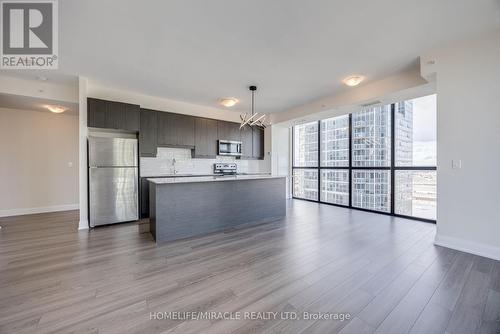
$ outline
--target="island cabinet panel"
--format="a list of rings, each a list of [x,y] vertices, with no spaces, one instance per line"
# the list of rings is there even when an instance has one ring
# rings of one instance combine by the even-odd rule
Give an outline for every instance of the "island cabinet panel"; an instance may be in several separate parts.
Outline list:
[[[192,155],[196,158],[215,158],[217,154],[217,141],[218,137],[217,126],[217,122],[216,120],[201,118],[195,118],[195,147]]]
[[[158,129],[157,138],[159,146],[178,147],[186,147],[193,148],[195,142],[194,138],[195,134],[195,118],[191,116],[162,112],[158,112]]]
[[[167,183],[149,181],[149,197],[150,231],[157,244],[185,238],[200,236],[241,226],[249,226],[279,220],[286,215],[286,177],[268,177],[267,178],[243,179],[227,179],[223,181],[210,180],[199,182],[186,180],[179,182],[175,181]]]
[[[137,132],[140,127],[140,107],[136,105],[119,102],[109,101],[91,98],[88,98],[88,126],[92,127],[101,128],[125,130]]]
[[[241,141],[241,136],[239,128],[240,124],[238,123],[223,121],[217,121],[217,125],[218,137],[219,140],[240,141]]]
[[[264,159],[264,130],[261,128],[254,127],[256,128],[253,128],[253,146],[252,144],[253,151],[253,155],[252,153],[253,158],[258,159]]]
[[[140,120],[139,143],[139,148],[140,156],[145,157],[156,157],[157,153],[157,112],[153,110],[141,109],[140,114]]]
[[[252,128],[248,127],[245,127],[241,129],[240,133],[242,144],[242,152],[241,159],[252,159],[253,157],[253,133]]]

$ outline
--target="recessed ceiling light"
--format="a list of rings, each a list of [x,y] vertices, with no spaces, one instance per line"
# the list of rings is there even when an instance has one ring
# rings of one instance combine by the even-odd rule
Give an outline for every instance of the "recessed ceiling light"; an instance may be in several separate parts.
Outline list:
[[[359,85],[364,79],[364,77],[359,75],[355,75],[347,77],[343,81],[343,83],[351,87]]]
[[[223,98],[219,99],[219,103],[224,106],[227,107],[231,107],[237,104],[239,101],[238,99],[231,97],[229,98]]]
[[[63,107],[59,106],[52,106],[49,105],[45,107],[50,111],[54,113],[62,113],[66,111],[67,109]]]

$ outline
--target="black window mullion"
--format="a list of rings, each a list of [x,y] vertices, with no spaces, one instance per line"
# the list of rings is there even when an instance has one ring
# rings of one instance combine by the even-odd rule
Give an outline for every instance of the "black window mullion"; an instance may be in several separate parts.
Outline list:
[[[437,170],[437,167],[433,166],[406,166],[396,167],[395,165],[394,170],[398,170],[419,171],[424,171],[428,170],[430,171]]]
[[[348,201],[349,208],[352,208],[352,197],[353,193],[352,188],[352,136],[352,114],[349,114],[349,119],[348,124],[349,128],[348,133],[348,140],[349,140],[348,144],[349,150],[348,173],[349,173],[348,177],[348,181],[349,185],[348,184],[349,190],[349,203]]]
[[[293,168],[298,169],[316,169],[319,167],[304,166],[293,166]]]
[[[292,126],[292,171],[295,166],[295,134],[295,126]]]
[[[390,116],[391,120],[391,162],[390,167],[391,165],[390,176],[391,181],[390,192],[391,199],[390,202],[390,213],[393,214],[395,213],[395,173],[394,169],[395,165],[395,106],[394,102],[391,106],[391,112]]]
[[[292,174],[291,178],[292,184],[291,183],[292,198],[295,198],[295,178],[294,174],[295,164],[295,158],[294,160],[295,154],[295,126],[292,126],[292,165]]]
[[[321,120],[318,120],[318,135],[317,154],[317,167],[318,183],[318,187],[317,202],[321,202]]]

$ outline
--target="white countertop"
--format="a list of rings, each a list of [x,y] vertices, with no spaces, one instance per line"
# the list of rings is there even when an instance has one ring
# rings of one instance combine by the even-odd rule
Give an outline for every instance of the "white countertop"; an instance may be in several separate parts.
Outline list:
[[[238,175],[234,176],[211,176],[189,177],[178,177],[158,178],[154,178],[148,179],[148,181],[157,184],[185,183],[210,182],[228,181],[243,180],[271,179],[276,178],[282,178],[287,177],[280,175]]]
[[[162,178],[181,177],[202,177],[221,176],[213,173],[191,173],[189,174],[179,173],[177,174],[163,174],[145,175],[141,175],[141,178]],[[239,173],[236,175],[241,176],[253,176],[270,175],[270,173]]]

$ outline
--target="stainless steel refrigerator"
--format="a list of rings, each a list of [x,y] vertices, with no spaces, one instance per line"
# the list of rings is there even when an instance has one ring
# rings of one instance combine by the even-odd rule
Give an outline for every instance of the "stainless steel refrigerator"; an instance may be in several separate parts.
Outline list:
[[[138,144],[136,139],[128,138],[89,136],[88,140],[89,158],[89,222],[91,227],[103,225],[138,220]]]

